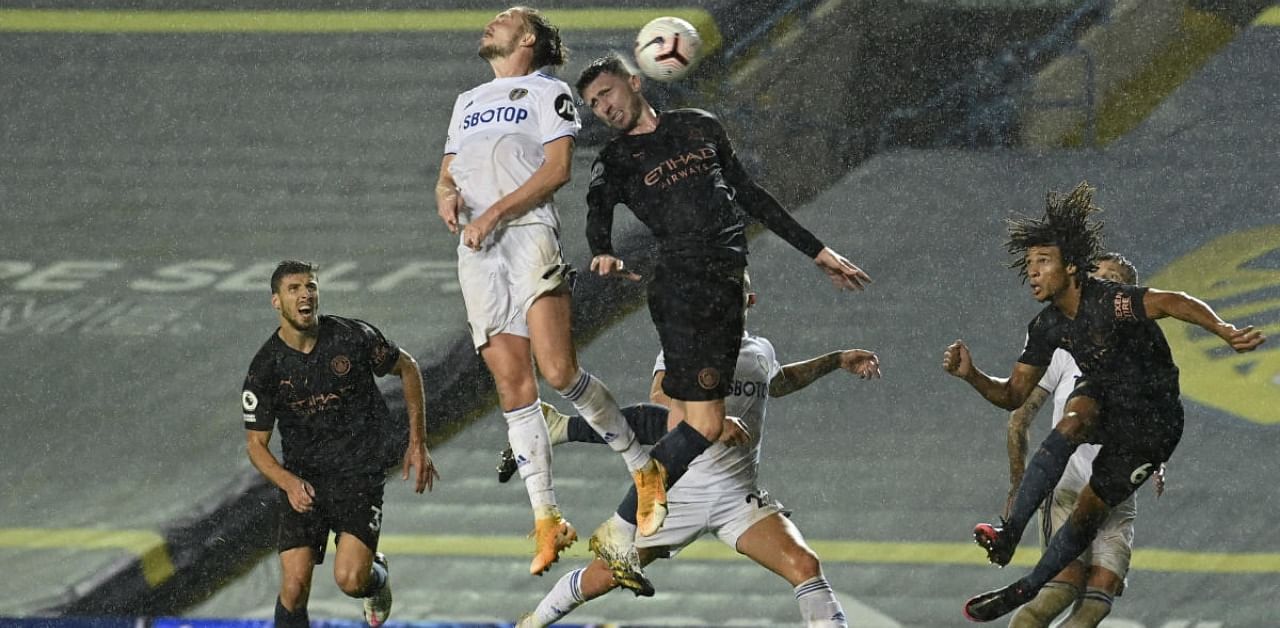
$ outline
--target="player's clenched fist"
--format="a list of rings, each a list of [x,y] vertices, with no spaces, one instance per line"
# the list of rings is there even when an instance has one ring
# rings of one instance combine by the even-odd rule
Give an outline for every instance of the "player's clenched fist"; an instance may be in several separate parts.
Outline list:
[[[952,375],[963,378],[970,374],[972,366],[970,353],[967,347],[962,340],[957,340],[945,349],[943,360],[943,366],[944,370]]]

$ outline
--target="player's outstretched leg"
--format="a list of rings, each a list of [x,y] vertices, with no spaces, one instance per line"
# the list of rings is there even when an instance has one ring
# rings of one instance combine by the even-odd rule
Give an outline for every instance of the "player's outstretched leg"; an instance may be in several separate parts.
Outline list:
[[[566,416],[549,403],[542,402],[542,409],[552,447],[569,442],[605,444],[604,440],[585,419],[579,416]],[[663,406],[647,403],[624,406],[622,412],[638,440],[642,445],[654,445],[667,431],[668,410]],[[499,483],[507,483],[517,471],[517,462],[509,445],[500,454],[500,460],[496,469]]]
[[[667,432],[667,423],[669,411],[665,406],[649,403],[627,405],[620,410],[641,445],[655,445]],[[553,408],[546,415],[553,446],[567,442],[601,444],[605,444],[605,441],[585,419],[579,416],[566,417]]]
[[[1011,612],[1035,597],[1037,591],[1020,581],[1005,587],[977,595],[966,601],[963,611],[964,616],[971,622],[986,622],[991,621]]]
[[[1071,516],[1053,535],[1040,559],[1029,574],[1010,586],[978,595],[967,601],[964,608],[964,615],[972,621],[989,621],[1010,612],[1034,598],[1043,587],[1086,549],[1095,536],[1099,523],[1105,519],[1109,512],[1107,505],[1096,493],[1091,482],[1081,493]],[[1121,493],[1119,500],[1129,496]]]
[[[974,527],[974,540],[987,551],[989,561],[1001,567],[1008,564],[1011,560],[1027,524],[1034,513],[1056,485],[1078,443],[1072,441],[1060,430],[1064,424],[1060,423],[1059,428],[1050,432],[1031,459],[1007,519],[998,524],[981,523]]]
[[[381,552],[376,552],[374,556],[372,570],[374,574],[381,576],[382,585],[370,595],[363,599],[363,610],[366,623],[372,628],[377,628],[383,624],[390,615],[393,599],[389,576],[389,566],[385,555]]]
[[[585,567],[573,570],[563,575],[532,612],[523,615],[516,623],[516,628],[541,628],[552,625],[562,619],[587,600],[581,588],[582,578],[589,569]]]
[[[590,549],[600,559],[607,564],[617,584],[632,591],[637,596],[653,596],[655,592],[653,585],[644,574],[641,562],[634,544],[635,526],[625,521],[619,515],[615,514],[597,528],[590,540]]]
[[[1080,591],[1076,586],[1068,582],[1052,581],[1040,590],[1034,599],[1019,608],[1010,620],[1009,628],[1048,628],[1054,619],[1075,602],[1079,596]]]
[[[613,450],[621,454],[629,471],[634,472],[645,467],[649,460],[650,453],[641,447],[617,403],[607,388],[596,378],[583,370],[579,369],[576,378],[565,388],[557,390],[565,399],[571,402],[577,411]]]

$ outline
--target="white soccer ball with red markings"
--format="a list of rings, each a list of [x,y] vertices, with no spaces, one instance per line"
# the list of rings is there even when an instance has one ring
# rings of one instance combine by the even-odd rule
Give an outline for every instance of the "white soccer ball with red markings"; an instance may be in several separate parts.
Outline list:
[[[643,75],[657,81],[666,82],[678,80],[687,75],[697,62],[702,43],[699,34],[692,24],[685,20],[670,16],[656,18],[644,26],[638,34],[634,49],[634,55],[638,68]]]

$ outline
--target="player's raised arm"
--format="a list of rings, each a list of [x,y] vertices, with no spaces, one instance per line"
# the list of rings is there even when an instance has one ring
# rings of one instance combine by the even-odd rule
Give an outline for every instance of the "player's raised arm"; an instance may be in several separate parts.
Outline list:
[[[725,179],[735,188],[737,201],[746,212],[761,221],[766,227],[813,260],[823,271],[837,288],[862,290],[872,282],[868,274],[838,253],[826,246],[814,235],[785,210],[772,194],[761,186],[750,176],[737,158],[727,134],[717,120],[708,120],[715,128],[718,148],[724,168]]]
[[[1251,326],[1239,328],[1222,320],[1210,306],[1201,300],[1182,292],[1176,292],[1153,289],[1147,289],[1143,298],[1143,304],[1148,318],[1157,319],[1169,316],[1201,327],[1220,338],[1234,350],[1241,353],[1251,351],[1264,343],[1266,339],[1262,332]]]
[[[435,480],[440,478],[426,444],[424,388],[422,376],[417,361],[408,353],[401,348],[399,358],[390,373],[400,376],[409,424],[409,441],[404,455],[402,467],[402,480],[410,479],[410,468],[414,469],[414,490],[418,493],[432,489]]]
[[[1045,368],[1017,362],[1008,378],[995,378],[983,372],[974,365],[968,348],[962,340],[957,340],[944,350],[943,367],[946,372],[966,381],[986,399],[994,405],[1012,411],[1022,404],[1043,375]]]
[[[881,377],[878,356],[874,352],[858,349],[831,352],[805,360],[784,365],[769,383],[769,397],[782,397],[802,389],[835,370],[843,369],[863,379],[877,379]]]

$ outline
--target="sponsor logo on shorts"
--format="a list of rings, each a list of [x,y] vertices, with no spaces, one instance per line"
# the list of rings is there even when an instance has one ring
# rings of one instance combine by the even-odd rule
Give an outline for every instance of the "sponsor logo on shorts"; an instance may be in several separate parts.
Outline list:
[[[1133,471],[1130,476],[1130,482],[1134,485],[1140,485],[1147,479],[1150,474],[1153,463],[1145,463]]]
[[[712,367],[707,367],[698,372],[697,380],[700,387],[706,390],[713,390],[720,384],[720,372],[716,369]]]
[[[256,415],[252,414],[246,414],[243,414],[243,418],[244,422],[251,422],[256,423]]]
[[[380,531],[383,513],[381,508],[377,506],[370,506],[371,510],[374,512],[369,524],[369,528],[375,533]]]
[[[246,413],[253,413],[257,408],[259,401],[255,394],[251,391],[246,390],[242,392],[242,405]]]
[[[333,373],[339,376],[345,376],[351,370],[351,361],[346,355],[340,355],[333,358],[330,363],[330,366]]]

